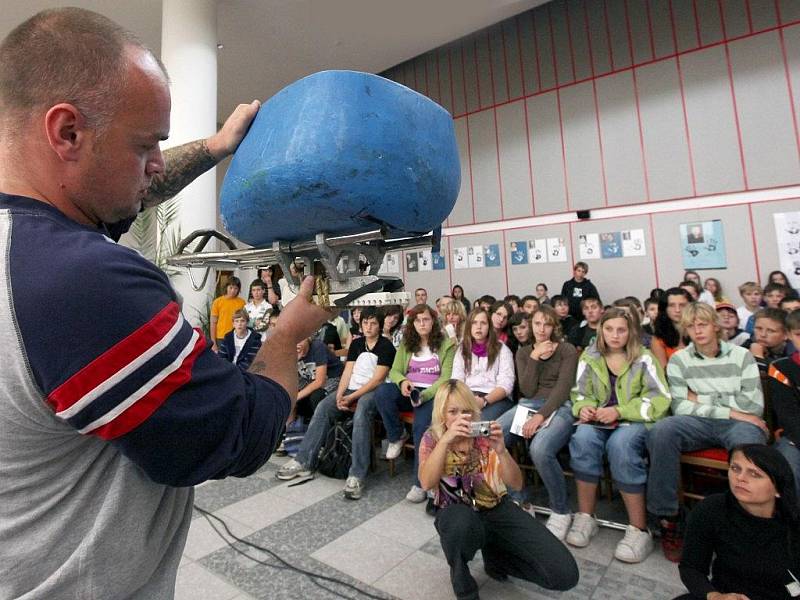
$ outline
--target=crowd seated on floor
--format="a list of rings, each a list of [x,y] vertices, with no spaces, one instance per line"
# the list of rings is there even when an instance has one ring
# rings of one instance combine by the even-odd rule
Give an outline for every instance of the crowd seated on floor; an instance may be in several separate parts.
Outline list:
[[[583,547],[599,532],[595,509],[599,483],[608,473],[626,508],[628,523],[614,554],[619,561],[638,564],[650,554],[658,538],[667,559],[681,563],[681,575],[691,593],[726,598],[757,588],[762,597],[794,597],[800,590],[800,547],[797,500],[800,488],[800,299],[783,272],[773,271],[764,286],[750,280],[739,285],[739,306],[717,281],[688,270],[674,287],[652,290],[648,298],[622,297],[605,304],[597,287],[587,277],[589,266],[579,261],[559,294],[549,295],[546,283],[531,284],[531,294],[498,298],[485,294],[470,302],[460,284],[430,305],[424,288],[414,290],[415,306],[368,308],[335,318],[314,339],[298,346],[298,374],[303,402],[293,419],[304,416],[311,422],[295,456],[278,471],[278,478],[291,479],[313,473],[321,444],[337,419],[353,417],[352,460],[343,495],[356,501],[365,493],[376,422],[382,424],[386,460],[395,460],[409,443],[409,428],[414,448],[414,481],[406,499],[426,505],[435,518],[458,597],[469,597],[476,590],[466,563],[480,547],[485,551],[486,571],[500,580],[511,574],[547,584],[548,580],[531,568],[535,557],[488,545],[492,529],[514,523],[531,510],[529,493],[507,448],[524,449],[516,459],[530,460],[548,494],[550,515],[543,527],[518,526],[519,536]],[[742,584],[742,573],[724,575],[726,544],[736,539],[762,543],[743,534],[754,518],[773,519],[787,532],[786,561],[760,561],[758,585]],[[248,346],[240,338],[269,336],[269,320],[279,313],[281,298],[263,294],[273,272],[252,282],[250,303],[235,310],[236,328],[216,317],[213,337],[230,360]],[[690,511],[681,500],[681,463],[683,454],[717,448],[729,466],[730,491],[709,497]],[[735,537],[720,537],[718,548],[701,532],[727,520],[745,523]],[[773,494],[769,509],[752,499],[756,483],[770,481]],[[569,470],[577,483],[577,512],[571,512],[564,471]],[[218,305],[232,312],[239,285],[235,279]],[[485,429],[486,443],[469,436],[472,422],[492,422]],[[572,574],[565,571],[549,582],[553,589],[564,589]],[[480,528],[481,536],[455,535],[467,525]],[[501,509],[509,514],[496,521],[489,515]],[[714,552],[713,579],[708,578]]]

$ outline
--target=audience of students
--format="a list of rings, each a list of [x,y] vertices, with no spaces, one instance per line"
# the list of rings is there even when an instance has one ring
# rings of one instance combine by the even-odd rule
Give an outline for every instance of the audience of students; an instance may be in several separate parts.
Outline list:
[[[456,299],[443,306],[440,316],[443,326],[448,337],[456,344],[460,343],[463,336],[467,314],[464,309],[464,305]]]
[[[261,336],[248,326],[249,318],[248,312],[241,308],[232,315],[233,329],[226,334],[219,346],[219,356],[235,364],[243,370],[247,370],[255,357],[262,343]]]
[[[219,346],[222,342],[225,335],[233,329],[233,316],[235,312],[244,308],[246,303],[239,295],[241,288],[241,283],[238,277],[229,277],[226,284],[226,290],[225,294],[214,299],[212,303],[210,314],[210,330],[212,338],[212,350],[219,353]]]
[[[536,285],[536,298],[540,304],[550,304],[550,299],[548,295],[548,288],[546,284],[541,282]]]
[[[463,287],[457,284],[452,287],[451,294],[452,298],[458,301],[463,305],[465,314],[469,313],[472,307],[469,301],[466,297],[464,293]]]
[[[584,321],[584,325],[578,327],[574,327],[567,339],[580,351],[591,346],[597,336],[597,328],[604,311],[604,307],[598,298],[592,297],[583,299],[580,303]]]
[[[685,346],[684,338],[679,329],[682,312],[687,305],[692,301],[689,293],[679,287],[674,287],[667,289],[659,302],[658,315],[654,327],[654,334],[651,346],[652,352],[663,368],[666,368],[667,362],[673,354]]]

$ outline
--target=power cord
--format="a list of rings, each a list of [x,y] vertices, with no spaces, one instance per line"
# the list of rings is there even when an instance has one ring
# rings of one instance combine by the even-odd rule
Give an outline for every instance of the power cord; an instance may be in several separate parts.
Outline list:
[[[353,600],[353,597],[342,594],[320,583],[319,579],[347,587],[362,595],[375,600],[387,600],[387,598],[375,595],[362,589],[357,586],[336,578],[305,570],[288,562],[273,551],[238,537],[232,533],[227,523],[221,518],[199,507],[195,504],[194,509],[200,513],[209,523],[214,531],[236,552],[259,564],[276,569],[294,571],[306,576],[313,583],[324,590],[346,600]],[[250,555],[230,542],[219,530],[212,519],[218,521],[224,529],[226,534],[238,542],[268,554],[281,563],[281,565],[266,562]]]

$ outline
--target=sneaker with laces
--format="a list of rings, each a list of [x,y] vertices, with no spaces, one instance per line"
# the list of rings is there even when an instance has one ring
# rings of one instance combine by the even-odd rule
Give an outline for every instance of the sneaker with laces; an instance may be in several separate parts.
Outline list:
[[[614,555],[618,560],[628,563],[638,563],[644,560],[653,550],[653,538],[649,531],[643,531],[632,525],[630,525],[626,528],[624,538],[617,544]]]
[[[680,523],[678,520],[664,519],[660,519],[661,540],[661,544],[664,555],[670,562],[680,562],[682,557],[683,543],[683,539],[680,529]]]
[[[568,513],[566,514],[561,514],[553,512],[549,517],[546,523],[546,527],[555,537],[561,541],[564,541],[570,528],[572,521],[572,515]]]
[[[363,489],[363,482],[358,478],[354,476],[349,476],[346,481],[346,484],[343,492],[345,497],[349,499],[356,500],[361,498]]]
[[[311,470],[306,467],[295,459],[292,459],[279,468],[276,475],[278,479],[285,480],[290,480],[299,477],[305,477],[311,475]]]
[[[408,434],[405,430],[401,437],[398,441],[393,442],[389,442],[386,452],[386,459],[391,460],[396,459],[401,453],[406,442],[408,438]]]
[[[424,502],[427,498],[427,492],[418,486],[414,485],[406,495],[406,500],[407,500],[413,503],[419,503]]]
[[[571,545],[577,547],[586,547],[590,542],[591,538],[598,534],[599,528],[596,519],[590,514],[578,512],[573,516],[572,524],[566,537],[566,542]]]

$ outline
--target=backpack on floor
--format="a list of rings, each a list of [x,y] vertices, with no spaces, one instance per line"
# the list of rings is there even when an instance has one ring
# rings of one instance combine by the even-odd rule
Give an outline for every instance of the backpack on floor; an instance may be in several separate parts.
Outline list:
[[[319,452],[317,466],[317,471],[326,476],[338,479],[346,479],[350,470],[351,462],[353,418],[349,417],[345,419],[337,420],[334,425],[329,431]]]

